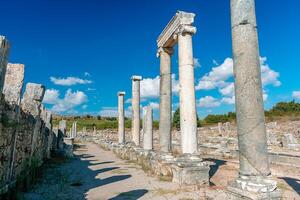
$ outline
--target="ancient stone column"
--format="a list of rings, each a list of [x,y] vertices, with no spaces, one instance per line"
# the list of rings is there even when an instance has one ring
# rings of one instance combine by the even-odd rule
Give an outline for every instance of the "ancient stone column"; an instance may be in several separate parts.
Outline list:
[[[8,52],[9,48],[9,44],[5,37],[0,35],[0,95],[3,89],[4,82],[6,71],[7,66]]]
[[[135,145],[138,146],[140,145],[140,82],[142,79],[142,77],[140,76],[132,76],[132,117],[132,139]]]
[[[73,122],[71,131],[70,136],[70,137],[75,138],[76,138],[77,134],[77,122]]]
[[[232,37],[235,83],[235,99],[238,137],[239,155],[240,167],[238,180],[233,184],[238,188],[244,191],[263,193],[273,191],[276,187],[276,182],[265,179],[270,173],[267,151],[267,143],[265,123],[262,87],[259,51],[257,29],[254,0],[231,0],[231,17]],[[271,196],[266,195],[267,199],[272,199]]]
[[[187,25],[183,25],[179,27],[178,36],[178,48],[179,70],[179,79],[180,87],[179,91],[180,99],[180,126],[182,141],[182,152],[190,154],[197,153],[197,126],[196,107],[195,98],[194,75],[194,61],[193,57],[192,36],[196,31],[195,27]]]
[[[267,154],[267,145],[264,112],[261,76],[260,62],[258,45],[257,28],[254,4],[254,0],[231,0],[232,39],[235,80],[235,89],[237,124],[239,144],[240,160],[240,175],[269,175],[270,171]]]
[[[160,47],[158,50],[158,55],[160,59],[160,107],[159,130],[159,137],[160,151],[166,153],[167,153],[171,152],[172,144],[171,145],[172,139],[171,134],[172,106],[172,89],[171,66],[171,56],[173,53],[173,48]]]
[[[124,114],[124,98],[125,92],[118,92],[118,128],[119,144],[124,144],[125,142],[125,131]]]
[[[147,106],[144,110],[144,117],[143,121],[144,125],[143,145],[143,149],[146,150],[152,150],[153,148],[153,125],[152,108],[149,106]]]

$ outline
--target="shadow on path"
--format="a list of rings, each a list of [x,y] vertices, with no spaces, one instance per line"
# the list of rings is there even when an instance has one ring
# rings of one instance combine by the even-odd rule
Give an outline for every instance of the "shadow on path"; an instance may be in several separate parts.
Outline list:
[[[134,190],[126,192],[121,193],[118,195],[114,197],[109,199],[110,200],[136,200],[145,195],[148,191],[149,190],[141,189],[136,189],[138,190]]]
[[[293,188],[293,190],[297,192],[298,195],[300,195],[300,180],[298,179],[287,177],[279,177],[279,179],[283,179],[289,186]]]

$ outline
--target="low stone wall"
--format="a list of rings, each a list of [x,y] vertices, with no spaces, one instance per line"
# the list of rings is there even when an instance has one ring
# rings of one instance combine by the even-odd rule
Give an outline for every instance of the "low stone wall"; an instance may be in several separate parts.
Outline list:
[[[204,162],[190,163],[186,161],[187,165],[181,165],[179,161],[175,158],[165,154],[161,154],[157,151],[150,150],[144,150],[135,146],[131,143],[122,144],[118,144],[110,140],[100,138],[96,137],[88,136],[83,139],[90,141],[100,145],[103,149],[113,151],[119,158],[133,162],[141,166],[144,171],[149,174],[159,177],[160,179],[175,182],[181,185],[201,185],[209,183],[209,164],[213,163]]]

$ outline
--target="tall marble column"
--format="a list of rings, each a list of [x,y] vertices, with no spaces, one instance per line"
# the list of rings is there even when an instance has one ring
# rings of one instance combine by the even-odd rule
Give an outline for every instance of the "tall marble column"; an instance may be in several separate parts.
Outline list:
[[[119,144],[124,144],[125,142],[125,132],[124,115],[124,100],[125,92],[118,92],[118,130]]]
[[[160,151],[166,153],[167,153],[171,152],[172,144],[171,131],[172,109],[171,105],[172,99],[172,89],[171,66],[171,56],[173,53],[173,48],[160,47],[158,50],[158,55],[160,59],[160,107],[159,130],[159,137]]]
[[[182,144],[182,152],[185,154],[193,154],[198,152],[197,143],[197,128],[196,105],[195,98],[194,75],[194,61],[193,57],[192,36],[196,31],[195,27],[187,25],[183,25],[179,27],[178,38],[178,47],[179,69],[179,83],[180,87],[179,91],[180,99],[180,124]]]
[[[135,145],[138,146],[140,145],[140,82],[142,79],[142,77],[140,76],[132,76],[132,117],[132,139]]]
[[[276,182],[271,180],[266,180],[270,172],[267,149],[267,143],[264,110],[262,89],[261,74],[257,29],[254,0],[231,0],[231,18],[232,40],[234,67],[235,81],[235,94],[238,138],[239,154],[240,167],[239,172],[239,178],[234,182],[234,187],[239,188],[243,191],[254,192],[258,195],[261,193],[267,193],[275,190],[276,186]],[[267,198],[274,199],[268,193]]]
[[[9,48],[9,44],[5,37],[0,35],[0,96],[3,89],[5,77],[7,65],[8,53]]]
[[[144,126],[143,145],[143,149],[146,150],[152,150],[153,148],[153,125],[152,108],[149,106],[147,106],[144,110],[144,117],[143,122]]]

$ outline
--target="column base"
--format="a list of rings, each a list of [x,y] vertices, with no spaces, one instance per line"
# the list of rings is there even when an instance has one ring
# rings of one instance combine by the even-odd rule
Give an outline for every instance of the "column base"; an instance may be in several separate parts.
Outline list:
[[[199,156],[190,154],[185,154],[177,158],[176,158],[172,166],[173,178],[172,182],[175,182],[180,184],[181,185],[205,185],[209,183],[209,172],[210,168],[207,162],[202,161],[202,160]]]
[[[159,152],[159,159],[166,162],[171,163],[175,161],[175,159],[173,155],[171,154],[173,153],[167,152]]]
[[[239,199],[260,200],[277,200],[281,199],[281,192],[277,187],[277,182],[274,180],[268,177],[250,176],[240,176],[235,180],[227,186],[228,193],[230,196],[232,200]]]

